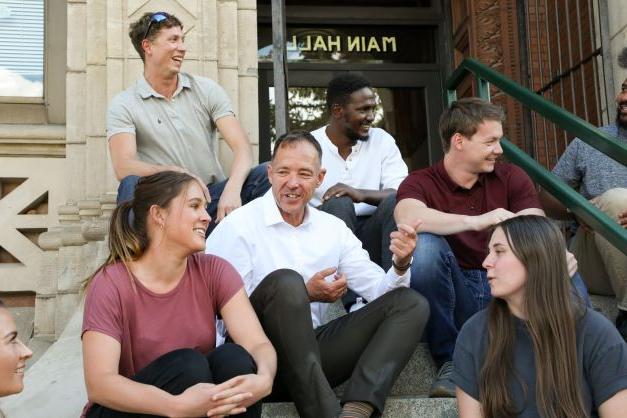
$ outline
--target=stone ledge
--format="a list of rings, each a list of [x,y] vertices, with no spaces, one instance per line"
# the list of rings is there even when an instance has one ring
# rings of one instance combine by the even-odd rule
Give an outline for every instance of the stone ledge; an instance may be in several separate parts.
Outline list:
[[[66,134],[66,129],[65,125],[60,125],[46,124],[42,125],[26,124],[0,124],[0,141],[7,139],[16,140],[62,141],[65,142]]]
[[[0,156],[17,157],[31,157],[35,156],[54,157],[65,157],[66,132],[65,125],[57,125],[9,124],[0,124]]]

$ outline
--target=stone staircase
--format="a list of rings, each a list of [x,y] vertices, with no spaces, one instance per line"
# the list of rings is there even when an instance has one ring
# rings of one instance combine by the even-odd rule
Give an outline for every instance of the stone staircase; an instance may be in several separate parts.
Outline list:
[[[78,417],[86,401],[86,394],[83,380],[80,341],[80,330],[82,318],[82,305],[71,319],[62,335],[27,371],[25,379],[25,389],[22,393],[0,400],[0,407],[8,418],[74,418]],[[428,389],[436,374],[436,368],[428,352],[426,344],[422,343],[417,349],[395,384],[387,401],[383,418],[454,418],[458,416],[455,399],[431,399],[427,397]],[[297,418],[298,414],[292,403],[265,403],[263,409],[263,418]],[[614,298],[597,296],[592,296],[593,305],[611,320],[615,319],[616,313]],[[23,308],[12,311],[17,318],[18,328],[26,336],[32,327],[32,313]],[[338,304],[329,309],[328,320],[343,314],[343,308]],[[29,345],[37,350],[36,344],[40,344],[39,352],[47,347],[48,342],[31,339]],[[341,386],[335,389],[341,394]]]

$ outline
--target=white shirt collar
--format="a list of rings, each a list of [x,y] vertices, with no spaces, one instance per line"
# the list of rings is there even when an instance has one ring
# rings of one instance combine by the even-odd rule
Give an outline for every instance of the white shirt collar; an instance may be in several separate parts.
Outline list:
[[[272,192],[271,188],[262,196],[262,203],[264,222],[266,226],[270,226],[282,223],[293,227],[283,219],[277,203]],[[302,223],[295,228],[299,228],[311,223],[312,209],[306,204],[305,211],[305,215]]]

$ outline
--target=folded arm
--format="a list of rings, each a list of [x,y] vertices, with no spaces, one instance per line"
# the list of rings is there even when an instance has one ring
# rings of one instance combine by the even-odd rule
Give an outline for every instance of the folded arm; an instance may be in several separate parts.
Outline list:
[[[502,208],[498,208],[486,213],[475,216],[446,213],[435,209],[430,208],[420,200],[407,198],[400,201],[396,206],[394,215],[397,223],[413,224],[421,222],[417,232],[428,232],[439,235],[449,235],[467,231],[481,231],[493,226],[507,219],[520,215],[525,215],[532,214],[544,216],[544,210],[537,208],[527,208],[515,213]]]
[[[175,166],[150,164],[137,159],[137,151],[135,135],[128,133],[119,133],[112,136],[109,141],[109,147],[112,164],[117,179],[121,180],[129,175],[146,176],[160,172],[165,171],[188,172],[183,168]]]

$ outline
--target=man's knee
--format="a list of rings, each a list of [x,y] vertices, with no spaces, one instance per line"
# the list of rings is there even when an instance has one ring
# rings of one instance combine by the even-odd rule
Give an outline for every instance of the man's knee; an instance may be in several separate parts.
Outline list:
[[[130,175],[125,177],[121,180],[118,188],[117,199],[117,203],[118,205],[122,203],[133,199],[135,190],[140,177],[135,175]]]
[[[263,162],[265,163],[261,163],[252,169],[249,174],[249,178],[254,181],[267,179],[267,172],[268,162]]]
[[[308,297],[303,277],[296,271],[289,269],[278,269],[267,275],[258,286],[255,292],[260,291],[267,295],[271,295],[273,299],[287,303],[291,302],[301,304],[305,299],[308,304]]]
[[[396,193],[392,193],[381,201],[378,206],[377,209],[379,211],[383,214],[386,215],[393,216],[394,211],[396,204]]]
[[[619,214],[626,210],[627,210],[627,188],[614,188],[608,190],[599,196],[597,198],[597,207],[604,212],[613,218],[617,218]]]
[[[426,298],[418,292],[410,288],[401,287],[389,292],[393,296],[395,301],[394,304],[401,309],[406,311],[413,317],[427,320],[428,316],[429,318],[430,310],[429,304]]]
[[[440,266],[445,260],[447,254],[451,251],[449,246],[445,239],[441,236],[429,233],[419,233],[417,237],[416,248],[413,255],[412,267],[419,268],[419,270],[425,274]]]
[[[342,217],[342,215],[351,215],[355,216],[355,212],[354,203],[350,197],[346,196],[339,197],[334,197],[328,200],[321,205],[319,209],[339,217]]]

